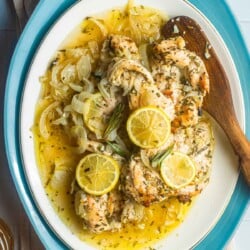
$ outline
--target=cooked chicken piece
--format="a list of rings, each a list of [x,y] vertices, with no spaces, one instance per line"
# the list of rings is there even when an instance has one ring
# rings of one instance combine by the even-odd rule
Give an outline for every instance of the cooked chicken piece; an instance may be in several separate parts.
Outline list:
[[[144,213],[144,206],[135,202],[135,201],[130,200],[126,200],[124,204],[124,207],[122,212],[121,219],[122,223],[127,224],[125,223],[132,222],[139,222],[143,219]]]
[[[170,189],[163,188],[167,191],[163,195],[167,197],[175,196],[179,197],[183,201],[190,201],[191,198],[201,192],[207,185],[209,181],[211,169],[212,154],[214,146],[214,141],[211,128],[208,122],[203,119],[199,119],[197,125],[191,127],[185,128],[181,127],[177,129],[175,133],[171,135],[167,142],[164,145],[157,149],[148,149],[140,150],[140,158],[143,163],[137,164],[137,171],[134,170],[134,175],[141,184],[136,186],[137,188],[144,185],[145,179],[137,177],[141,176],[138,171],[144,169],[140,166],[144,163],[149,168],[144,167],[149,172],[152,168],[150,160],[159,152],[163,152],[170,146],[174,145],[173,151],[181,152],[190,156],[195,164],[196,169],[196,173],[195,177],[191,183],[186,186],[179,189],[168,188]],[[138,159],[137,163],[140,161]]]
[[[195,164],[196,168],[196,173],[195,177],[192,182],[188,185],[184,187],[177,190],[172,190],[172,195],[180,197],[180,199],[185,201],[190,200],[192,196],[199,194],[207,185],[209,181],[212,163],[212,155],[214,147],[214,140],[211,128],[209,123],[201,119],[196,126],[190,127],[185,129],[181,128],[177,129],[176,134],[175,132],[174,137],[175,145],[174,150],[184,153],[190,156]]]
[[[194,90],[199,90],[203,92],[209,92],[209,77],[204,63],[200,57],[193,52],[189,51],[190,50],[185,49],[185,42],[183,38],[179,36],[180,37],[171,38],[167,40],[164,40],[154,46],[153,50],[156,56],[157,57],[162,59],[166,62],[172,62],[172,64],[176,65],[179,69],[183,71],[184,76],[186,80],[190,82]]]
[[[120,35],[110,35],[108,39],[109,39],[109,46],[111,53],[113,53],[115,57],[117,57],[135,60],[139,60],[140,58],[139,52],[137,47],[134,41],[130,38],[126,36]]]
[[[107,195],[103,195],[99,197],[97,196],[92,196],[87,194],[82,191],[78,191],[75,195],[75,204],[76,214],[83,218],[86,225],[90,231],[97,233],[110,230],[110,226],[108,222],[106,217],[107,213],[107,201],[108,197]]]
[[[179,102],[176,106],[177,113],[177,117],[175,119],[172,124],[174,128],[175,127],[179,127],[181,125],[185,127],[188,127],[197,124],[200,115],[199,113],[200,107],[197,103],[196,98],[191,96],[188,96],[188,97],[181,99]]]
[[[172,99],[175,105],[176,113],[177,116],[173,124],[174,127],[184,126],[187,127],[196,124],[198,120],[198,113],[201,108],[204,96],[209,92],[209,77],[206,68],[202,59],[193,52],[185,49],[185,41],[181,36],[164,40],[154,46],[153,50],[154,56],[152,66],[152,74],[156,83],[156,84],[163,94]]]
[[[119,58],[123,58],[135,60],[139,60],[140,59],[140,55],[137,47],[134,41],[130,38],[126,36],[113,34],[113,35],[108,36],[106,40],[103,43],[102,49],[101,52],[101,61],[105,62],[109,61],[113,58],[117,57]]]
[[[133,60],[124,59],[120,59],[114,64],[110,67],[109,68],[107,76],[107,79],[109,83],[115,86],[120,87],[123,89],[126,94],[134,88],[136,89],[140,87],[143,83],[147,83],[152,84],[154,83],[152,76],[149,71],[138,62]]]
[[[81,190],[75,194],[75,206],[76,214],[80,216],[84,221],[84,223],[88,229],[92,232],[96,233],[100,233],[104,231],[116,231],[120,229],[121,225],[119,218],[119,214],[121,213],[121,199],[120,194],[114,191],[108,194],[105,194],[101,196],[96,196],[87,194]]]
[[[185,45],[185,40],[180,36],[176,37],[170,38],[169,39],[161,41],[160,43],[156,44],[154,48],[154,52],[158,55],[161,54],[166,53],[170,50],[168,49],[185,49],[186,43]]]
[[[182,71],[171,62],[166,62],[163,60],[158,58],[154,58],[152,68],[152,75],[155,81],[155,83],[158,88],[166,97],[171,98],[175,105],[178,101],[181,94],[182,94],[183,84],[181,83],[182,79]]]
[[[135,109],[144,106],[150,105],[162,108],[167,113],[171,120],[174,118],[174,111],[173,101],[162,94],[159,90],[155,84],[150,72],[139,63],[132,60],[122,59],[118,61],[109,69],[107,79],[112,86],[116,86],[122,88],[124,92],[123,94],[126,95],[128,94],[129,102],[130,109]]]
[[[102,78],[106,76],[106,73],[110,64],[113,65],[117,60],[122,59],[126,59],[138,61],[140,60],[140,55],[137,47],[134,41],[130,38],[126,36],[120,35],[113,35],[115,34],[108,36],[106,40],[104,40],[101,51],[100,57],[100,61],[95,72],[95,76]]]
[[[149,206],[153,203],[162,201],[168,197],[168,192],[169,192],[168,188],[163,181],[159,173],[155,169],[146,167],[141,160],[140,156],[133,156],[131,158],[127,174],[125,181],[124,190],[127,195],[131,197],[137,202],[145,206]]]
[[[118,191],[114,190],[110,192],[109,193],[109,194],[107,206],[108,217],[115,217],[117,218],[120,214],[123,207],[122,194]]]
[[[169,98],[163,95],[159,90],[156,85],[152,84],[144,84],[136,91],[135,89],[129,93],[129,106],[131,110],[136,109],[145,106],[154,106],[160,108],[165,111],[165,112],[171,120],[173,120],[175,116],[175,110],[173,101]]]

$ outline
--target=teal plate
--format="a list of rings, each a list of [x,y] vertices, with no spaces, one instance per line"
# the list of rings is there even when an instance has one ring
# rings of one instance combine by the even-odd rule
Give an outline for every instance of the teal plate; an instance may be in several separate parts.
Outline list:
[[[20,116],[20,109],[21,97],[27,72],[35,52],[45,34],[51,26],[64,11],[77,1],[74,0],[42,0],[38,5],[28,23],[16,47],[10,66],[6,86],[4,105],[4,135],[6,151],[10,170],[12,176],[19,196],[27,214],[35,230],[46,249],[53,249],[62,250],[67,248],[57,237],[47,224],[40,214],[33,200],[27,183],[24,174],[20,149],[20,136],[19,132]],[[238,72],[243,92],[246,115],[246,135],[250,138],[250,84],[249,80],[250,64],[250,58],[237,24],[227,4],[222,0],[190,0],[213,24],[223,38],[232,56]],[[243,214],[249,200],[250,194],[250,189],[245,183],[241,174],[230,201],[222,216],[215,226],[194,248],[198,250],[211,249],[215,250],[223,248],[231,237],[239,222]]]

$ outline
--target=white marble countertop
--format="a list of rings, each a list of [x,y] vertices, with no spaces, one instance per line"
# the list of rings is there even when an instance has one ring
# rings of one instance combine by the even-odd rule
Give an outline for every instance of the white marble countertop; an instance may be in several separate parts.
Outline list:
[[[250,0],[226,0],[229,5],[238,22],[243,35],[244,36],[249,53],[250,55]],[[250,202],[246,211],[245,215],[243,217],[231,243],[229,244],[228,249],[233,250],[249,250],[250,248]]]

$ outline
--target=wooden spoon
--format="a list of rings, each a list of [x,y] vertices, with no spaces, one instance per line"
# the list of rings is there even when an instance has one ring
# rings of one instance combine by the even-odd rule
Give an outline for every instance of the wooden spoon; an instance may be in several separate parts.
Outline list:
[[[237,120],[233,104],[229,82],[226,74],[219,60],[209,42],[205,34],[197,23],[191,18],[184,16],[178,16],[171,19],[163,26],[162,33],[165,38],[181,35],[185,40],[187,49],[193,51],[201,57],[205,64],[210,78],[210,93],[205,97],[204,104],[204,109],[213,116],[218,123],[223,129],[227,136],[235,152],[239,158],[239,163],[248,184],[250,186],[250,144],[240,127]]]

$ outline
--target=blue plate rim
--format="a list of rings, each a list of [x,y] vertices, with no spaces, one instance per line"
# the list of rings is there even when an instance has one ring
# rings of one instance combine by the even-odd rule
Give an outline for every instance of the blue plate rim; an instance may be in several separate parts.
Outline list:
[[[67,248],[52,231],[40,214],[34,203],[25,178],[22,166],[22,161],[19,146],[19,116],[21,95],[26,72],[33,55],[40,43],[47,30],[64,11],[77,1],[73,0],[58,0],[50,1],[40,1],[21,36],[14,52],[9,69],[6,85],[4,104],[4,133],[5,147],[10,170],[17,191],[20,199],[31,222],[37,234],[46,248],[67,249]],[[247,73],[250,69],[250,59],[245,44],[234,17],[231,11],[225,1],[215,0],[206,1],[194,0],[190,0],[190,2],[200,10],[213,24],[217,29],[225,41],[234,61],[240,77],[242,90],[243,90],[246,113],[246,134],[250,137],[250,128],[247,127],[250,123],[250,96],[247,81]],[[222,249],[225,245],[232,235],[238,224],[248,203],[250,195],[250,190],[246,185],[241,174],[232,197],[224,213],[210,233],[197,244],[195,249]],[[220,9],[225,15],[220,15],[220,19],[216,13]],[[226,27],[226,23],[230,23],[230,31]],[[210,8],[216,4],[218,9]],[[237,35],[236,42],[233,34]],[[227,226],[224,225],[227,220]]]

